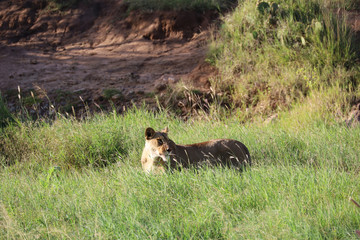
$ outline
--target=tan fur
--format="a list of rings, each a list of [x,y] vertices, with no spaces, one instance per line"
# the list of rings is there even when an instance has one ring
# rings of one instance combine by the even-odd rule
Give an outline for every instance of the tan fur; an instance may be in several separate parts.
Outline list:
[[[233,167],[241,169],[247,165],[251,166],[251,160],[249,152],[245,145],[237,140],[223,139],[212,140],[205,142],[188,145],[178,145],[168,138],[168,128],[156,133],[152,128],[147,128],[145,132],[145,146],[142,154],[141,161],[144,172],[164,173],[169,168],[173,169],[177,168],[193,166],[198,167],[204,165],[219,165]]]

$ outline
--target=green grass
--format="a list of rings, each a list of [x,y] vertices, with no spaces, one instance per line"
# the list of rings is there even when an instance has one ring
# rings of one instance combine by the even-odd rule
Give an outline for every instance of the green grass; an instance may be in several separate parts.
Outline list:
[[[144,142],[143,136],[145,128],[150,126],[156,129],[162,129],[168,125],[170,129],[170,135],[175,142],[181,144],[204,141],[224,137],[237,139],[251,146],[251,151],[255,164],[266,165],[282,165],[286,166],[301,165],[327,167],[344,170],[351,169],[358,169],[360,165],[357,156],[360,150],[356,147],[360,133],[358,128],[349,128],[344,124],[339,124],[334,122],[324,123],[320,120],[309,122],[297,119],[298,125],[293,124],[292,115],[280,118],[279,122],[265,127],[255,127],[259,124],[248,125],[253,127],[238,126],[238,120],[236,116],[226,120],[215,120],[211,119],[200,121],[193,120],[185,123],[164,113],[154,114],[141,109],[134,109],[122,116],[115,114],[101,114],[80,122],[76,120],[60,117],[55,122],[39,121],[35,123],[27,122],[17,126],[10,126],[3,130],[1,142],[2,149],[1,154],[6,156],[7,161],[3,165],[28,162],[51,166],[53,164],[66,168],[90,166],[96,167],[123,160],[133,166],[139,166],[138,158],[141,154]],[[346,151],[346,157],[342,153]]]
[[[313,121],[309,124],[292,125],[288,116],[281,116],[277,122],[267,125],[255,123],[240,126],[236,116],[226,120],[191,120],[184,122],[163,112],[157,115],[141,109],[132,109],[124,115],[109,114],[97,115],[82,121],[60,118],[50,124],[45,122],[23,123],[18,126],[9,126],[4,129],[1,143],[0,160],[3,166],[0,170],[0,239],[39,238],[60,239],[64,238],[77,239],[149,239],[275,239],[356,239],[355,230],[360,228],[359,210],[349,201],[349,197],[359,200],[360,196],[358,185],[360,168],[359,155],[360,127],[351,128],[335,122]],[[144,129],[149,126],[159,129],[169,125],[171,139],[180,144],[192,143],[215,138],[233,138],[242,141],[249,148],[254,164],[248,171],[241,173],[228,169],[204,169],[196,172],[189,170],[157,176],[143,173],[139,162],[144,142]]]
[[[231,171],[218,169],[202,171],[196,174],[190,171],[158,176],[148,176],[137,169],[130,169],[124,166],[97,170],[87,170],[83,172],[60,172],[49,177],[45,174],[1,172],[0,236],[4,239],[35,238],[60,239],[64,238],[79,239],[198,239],[356,239],[354,231],[360,227],[359,211],[348,200],[350,196],[358,197],[360,193],[358,188],[359,176],[337,171],[324,169],[316,170],[303,167],[256,167],[242,174]]]
[[[219,67],[221,75],[212,81],[214,93],[223,92],[236,104],[232,112],[221,111],[216,104],[210,106],[209,115],[201,114],[185,122],[165,111],[157,113],[135,108],[122,115],[107,113],[94,115],[88,114],[81,121],[58,114],[53,121],[42,119],[34,121],[19,119],[10,114],[4,102],[0,99],[0,239],[357,239],[355,231],[360,228],[360,211],[348,199],[360,200],[359,178],[360,164],[360,126],[346,126],[343,120],[353,101],[359,100],[359,69],[350,33],[344,23],[332,14],[333,6],[351,8],[353,1],[336,1],[329,5],[324,1],[282,0],[278,10],[266,9],[259,11],[255,1],[244,0],[233,13],[225,17],[219,36],[212,43],[212,52],[209,60]],[[162,175],[146,175],[141,169],[140,158],[144,142],[144,129],[149,126],[159,130],[168,125],[170,138],[180,145],[220,138],[232,138],[243,142],[249,149],[254,165],[243,173],[221,168],[176,171]],[[157,9],[187,9],[192,3],[178,7],[179,1],[169,1],[170,7],[157,3]],[[279,116],[272,122],[264,123],[263,119],[277,111]],[[131,1],[135,4],[156,3],[152,1]]]
[[[314,0],[306,1],[300,0],[272,1],[271,4],[264,2],[259,6],[255,0],[245,0],[240,2],[238,7],[230,14],[223,18],[224,22],[211,44],[208,61],[214,64],[220,71],[220,76],[212,81],[212,87],[218,92],[222,92],[230,96],[236,107],[241,109],[247,119],[257,116],[266,116],[291,109],[298,103],[311,104],[322,104],[312,97],[316,95],[333,96],[330,100],[341,106],[340,112],[346,113],[353,100],[360,98],[360,70],[357,52],[360,46],[354,39],[349,28],[345,23],[345,17],[334,14],[336,9],[344,9],[349,2],[343,1],[337,1],[331,4],[324,0]],[[335,87],[341,96],[330,95]],[[337,113],[338,109],[328,109],[333,114]]]

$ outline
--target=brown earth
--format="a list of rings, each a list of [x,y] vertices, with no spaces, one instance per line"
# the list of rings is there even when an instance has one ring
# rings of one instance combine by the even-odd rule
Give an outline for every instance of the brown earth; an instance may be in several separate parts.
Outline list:
[[[18,99],[18,88],[20,88],[23,105],[36,103],[45,109],[49,107],[48,96],[51,103],[68,111],[73,104],[76,110],[83,108],[85,101],[87,105],[106,107],[111,99],[119,111],[125,106],[135,103],[140,104],[144,101],[150,104],[155,103],[155,95],[161,94],[181,80],[185,80],[201,90],[209,89],[209,77],[216,73],[216,70],[205,62],[208,41],[210,36],[209,28],[218,16],[215,12],[200,13],[187,11],[175,12],[136,12],[127,13],[127,6],[120,1],[98,1],[90,5],[84,4],[64,12],[54,12],[42,1],[0,1],[0,90],[5,97],[11,110],[15,110]],[[31,90],[35,95],[35,99],[29,95]]]

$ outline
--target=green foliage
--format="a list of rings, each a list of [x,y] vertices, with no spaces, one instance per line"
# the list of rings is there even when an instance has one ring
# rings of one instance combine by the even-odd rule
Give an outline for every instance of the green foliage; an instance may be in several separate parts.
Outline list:
[[[0,238],[13,239],[25,238],[86,239],[92,238],[115,239],[192,239],[356,239],[354,231],[359,228],[360,221],[357,209],[348,202],[349,196],[359,200],[360,192],[358,187],[360,163],[358,159],[359,153],[360,127],[351,128],[337,123],[311,120],[306,125],[303,119],[293,120],[291,116],[283,116],[272,124],[265,125],[253,123],[246,126],[240,126],[236,115],[225,120],[192,120],[184,122],[163,112],[156,114],[140,109],[133,109],[122,115],[111,114],[94,116],[86,120],[58,119],[50,124],[45,122],[27,123],[6,127],[1,139],[0,164]],[[144,129],[150,126],[158,130],[169,126],[169,136],[178,144],[194,143],[217,138],[231,138],[240,140],[249,148],[254,164],[249,170],[241,173],[230,169],[212,168],[198,171],[186,170],[160,175],[146,175],[141,169],[140,158],[144,142]]]
[[[79,122],[75,119],[69,119],[63,118],[59,115],[60,119],[51,124],[47,121],[25,122],[18,126],[10,126],[3,131],[4,138],[0,140],[0,144],[2,147],[1,155],[7,156],[0,165],[6,165],[24,162],[36,162],[41,159],[41,163],[45,165],[55,163],[63,168],[74,167],[78,168],[86,166],[104,166],[114,162],[121,161],[130,154],[139,154],[139,150],[133,151],[134,148],[141,149],[143,144],[139,142],[135,146],[133,141],[143,135],[141,127],[145,129],[146,125],[141,119],[151,119],[152,114],[139,110],[135,110],[122,117],[120,117],[115,114],[111,116],[105,115],[97,115],[85,122]],[[129,127],[133,136],[129,136]],[[134,116],[139,121],[134,121]]]
[[[129,9],[132,10],[136,9],[143,10],[196,10],[200,11],[209,10],[222,10],[228,8],[238,2],[234,0],[125,0],[125,3],[129,5]]]
[[[360,200],[359,182],[360,126],[349,127],[338,122],[342,113],[349,110],[349,101],[359,97],[360,70],[354,59],[352,43],[346,39],[350,34],[344,24],[323,7],[324,2],[292,0],[257,3],[245,0],[234,13],[224,18],[221,34],[212,44],[210,60],[221,69],[221,78],[212,80],[215,91],[226,91],[240,105],[240,110],[221,120],[215,108],[202,120],[189,119],[186,123],[163,111],[159,113],[134,108],[123,115],[113,113],[90,116],[80,121],[59,116],[54,120],[18,121],[9,112],[4,102],[0,97],[0,123],[2,128],[0,138],[0,239],[216,239],[357,239],[354,231],[360,228],[359,210],[348,201],[349,197]],[[248,147],[253,160],[253,167],[241,173],[229,169],[212,168],[195,171],[188,169],[162,175],[145,175],[141,169],[140,158],[144,143],[144,129],[150,126],[158,130],[168,126],[170,138],[180,145],[220,138],[230,138],[240,140]],[[263,124],[262,118],[252,118],[254,122],[239,126],[244,119],[258,114],[262,116],[270,112],[288,108],[292,111],[282,112],[271,123]],[[36,98],[22,101],[36,104]],[[109,99],[115,92],[109,89]]]
[[[184,123],[172,118],[163,113],[155,114],[139,109],[133,109],[121,117],[115,114],[107,115],[97,115],[85,121],[80,122],[76,120],[61,118],[50,124],[45,122],[23,123],[19,126],[10,126],[4,129],[4,137],[2,141],[3,153],[7,158],[8,163],[25,162],[31,162],[35,163],[39,161],[43,164],[55,164],[61,167],[68,167],[103,166],[109,163],[130,160],[130,165],[138,166],[143,144],[144,129],[150,126],[156,129],[162,129],[168,125],[170,129],[170,136],[175,142],[182,144],[226,137],[240,140],[251,147],[251,153],[254,157],[254,164],[264,165],[283,165],[288,166],[299,165],[329,167],[343,170],[360,168],[360,164],[356,159],[360,153],[357,144],[360,134],[359,129],[349,129],[345,126],[337,124],[328,126],[324,124],[318,125],[314,124],[322,118],[308,121],[300,118],[293,119],[292,113],[279,119],[277,124],[266,127],[252,128],[238,127],[238,117],[234,114],[232,118],[225,120],[208,119],[207,121],[196,121]],[[200,132],[205,134],[199,136]],[[342,153],[346,151],[346,156]],[[210,127],[212,131],[208,131]]]
[[[68,237],[73,239],[99,237],[107,239],[142,239],[146,238],[187,239],[193,237],[200,239],[271,239],[275,238],[288,239],[356,239],[354,231],[360,224],[357,209],[347,201],[349,196],[358,197],[360,193],[356,186],[360,179],[358,175],[326,169],[315,170],[304,167],[255,167],[241,175],[233,171],[221,169],[210,169],[195,173],[191,171],[177,172],[161,176],[147,176],[138,169],[130,169],[124,165],[118,168],[108,168],[100,171],[88,170],[82,172],[53,171],[53,167],[39,175],[33,172],[21,173],[14,173],[10,171],[1,172],[0,238],[31,238],[35,236],[58,238]]]
[[[327,2],[314,0],[308,1],[297,0],[293,1],[256,2],[252,0],[244,0],[234,12],[224,18],[224,23],[221,27],[220,33],[211,44],[209,58],[209,62],[213,63],[220,69],[221,77],[212,84],[218,92],[225,92],[230,95],[237,106],[243,109],[250,117],[256,115],[267,115],[277,111],[286,110],[317,92],[339,86],[342,91],[347,92],[347,100],[345,104],[350,105],[351,100],[360,96],[359,80],[360,72],[355,53],[358,46],[353,40],[351,32],[347,26],[343,17],[339,15],[335,15],[333,9],[325,7]]]
[[[3,128],[7,126],[10,122],[14,121],[14,119],[2,97],[1,92],[0,95],[0,128]]]

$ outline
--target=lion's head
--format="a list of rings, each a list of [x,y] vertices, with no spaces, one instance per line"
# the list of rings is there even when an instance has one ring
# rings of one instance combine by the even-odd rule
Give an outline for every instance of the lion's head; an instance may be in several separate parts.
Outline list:
[[[170,160],[170,156],[173,149],[172,150],[172,145],[174,144],[168,137],[167,132],[168,134],[168,129],[167,126],[164,130],[157,132],[153,129],[148,127],[145,131],[145,137],[146,141],[145,146],[149,151],[149,157],[153,159],[161,162],[166,163]]]

